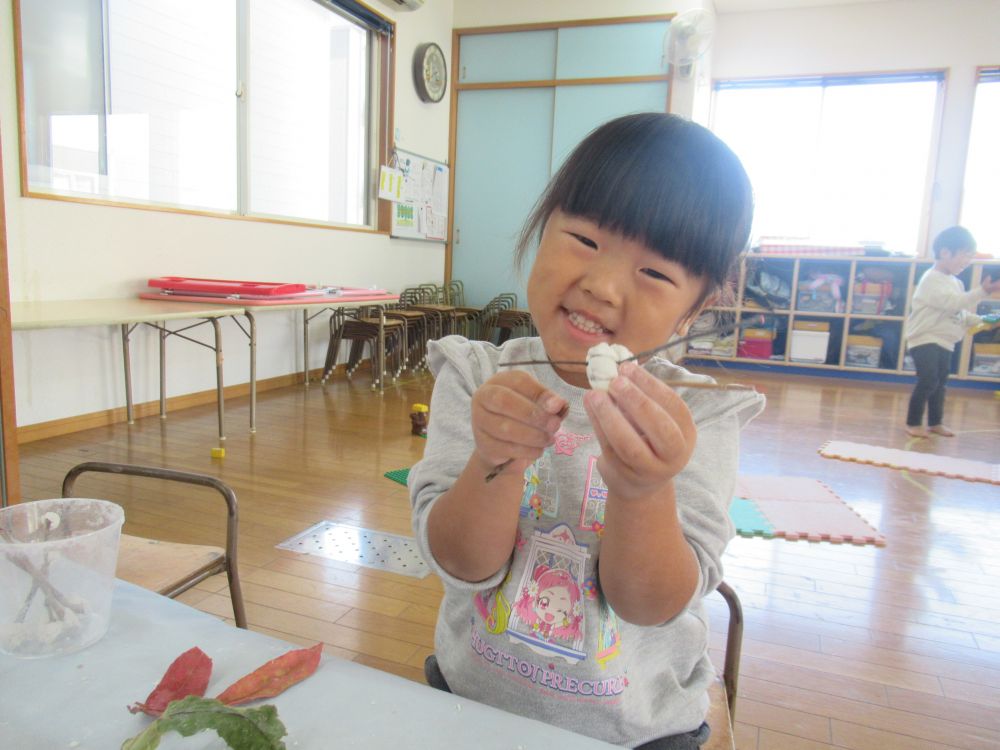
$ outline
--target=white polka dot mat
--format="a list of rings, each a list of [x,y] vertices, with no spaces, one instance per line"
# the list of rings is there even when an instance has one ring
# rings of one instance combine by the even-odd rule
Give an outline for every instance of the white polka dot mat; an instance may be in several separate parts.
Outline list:
[[[425,578],[430,571],[418,552],[415,540],[411,537],[400,536],[329,521],[323,521],[278,544],[278,548],[418,578]]]

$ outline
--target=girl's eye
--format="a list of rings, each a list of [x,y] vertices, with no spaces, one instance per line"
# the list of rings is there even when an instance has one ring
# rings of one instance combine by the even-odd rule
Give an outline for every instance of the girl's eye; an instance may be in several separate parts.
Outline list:
[[[640,272],[652,278],[660,281],[664,281],[668,282],[673,283],[672,279],[664,274],[654,269],[650,268],[644,268],[639,270]]]
[[[583,244],[592,249],[597,249],[597,243],[591,239],[585,236],[574,233],[570,233],[574,238]]]

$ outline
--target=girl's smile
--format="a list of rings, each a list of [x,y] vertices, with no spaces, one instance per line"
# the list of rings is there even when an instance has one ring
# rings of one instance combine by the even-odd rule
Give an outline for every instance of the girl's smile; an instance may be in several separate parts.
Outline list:
[[[644,351],[663,344],[696,313],[695,309],[707,282],[689,273],[681,264],[665,258],[639,241],[602,228],[592,221],[555,210],[546,223],[528,283],[529,307],[549,359],[585,362],[588,348],[602,342],[623,344],[633,351]],[[556,368],[561,377],[573,386],[588,387],[585,365],[563,365]]]

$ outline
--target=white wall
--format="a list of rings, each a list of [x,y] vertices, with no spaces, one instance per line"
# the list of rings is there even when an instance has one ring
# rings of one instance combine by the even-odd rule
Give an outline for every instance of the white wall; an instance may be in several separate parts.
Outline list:
[[[711,1],[693,0],[618,0],[612,4],[604,0],[458,0],[454,9],[454,23],[457,28],[546,22],[665,14],[710,5]]]
[[[458,28],[511,25],[561,21],[658,15],[681,12],[696,8],[714,8],[713,0],[620,0],[614,3],[598,0],[504,0],[500,2],[488,0],[458,0],[455,5],[454,24]],[[670,111],[701,121],[706,114],[700,102],[707,87],[711,59],[705,59],[696,66],[690,81],[675,80],[670,97]]]
[[[966,151],[973,104],[976,66],[1000,64],[1000,3],[996,0],[897,0],[899,1],[786,10],[724,14],[719,17],[712,64],[712,75],[719,79],[807,74],[870,72],[923,69],[948,69],[942,125],[933,192],[925,235],[933,237],[938,231],[958,222]]]
[[[444,248],[443,244],[390,239],[382,235],[24,198],[20,197],[12,12],[11,3],[0,4],[0,142],[2,146],[11,300],[22,301],[131,296],[145,289],[148,277],[174,275],[386,287],[394,292],[414,283],[444,280]],[[119,407],[124,403],[119,336],[108,327],[13,333],[17,424],[26,425]],[[399,146],[432,158],[448,159],[448,104],[423,104],[412,85],[411,59],[416,45],[433,40],[450,57],[453,0],[428,0],[419,12],[396,11],[377,3],[376,8],[397,20],[395,122]],[[302,356],[299,313],[273,311],[259,313],[258,379],[295,372]],[[210,351],[179,341],[168,343],[168,396],[214,389],[213,357]],[[133,334],[133,376],[136,403],[158,399],[155,331],[146,328]],[[223,321],[226,384],[248,382],[248,351],[246,340],[230,321]],[[319,318],[311,328],[310,367],[322,366],[328,333]],[[197,336],[210,341],[208,326]]]

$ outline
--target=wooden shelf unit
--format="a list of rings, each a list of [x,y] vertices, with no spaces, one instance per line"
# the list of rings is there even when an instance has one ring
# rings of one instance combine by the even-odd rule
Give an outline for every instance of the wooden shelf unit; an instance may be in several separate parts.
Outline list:
[[[735,304],[709,308],[709,312],[743,321],[761,316],[764,327],[774,326],[776,333],[771,358],[740,356],[737,348],[732,356],[688,350],[688,360],[752,363],[760,365],[791,366],[824,371],[912,375],[914,370],[905,368],[905,341],[903,335],[913,291],[922,274],[934,264],[933,258],[750,254],[741,264]],[[792,335],[796,322],[803,321],[825,323],[829,329],[827,357],[824,363],[792,360]],[[803,309],[800,293],[811,292],[810,286],[817,275],[833,274],[841,277],[840,298],[842,309]],[[747,282],[756,279],[761,270],[789,285],[788,305],[768,309],[757,305],[747,290]],[[973,343],[993,340],[988,332],[966,336],[956,347],[952,378],[1000,384],[1000,375],[972,374]],[[863,335],[883,339],[882,350],[878,367],[847,364],[848,335]],[[871,277],[892,281],[892,291],[885,298],[885,312],[871,311],[871,300],[855,292],[856,283],[865,277],[866,271]],[[994,277],[1000,276],[1000,259],[976,259],[960,276],[967,290],[978,286],[985,272]],[[989,298],[1000,308],[1000,296]]]

